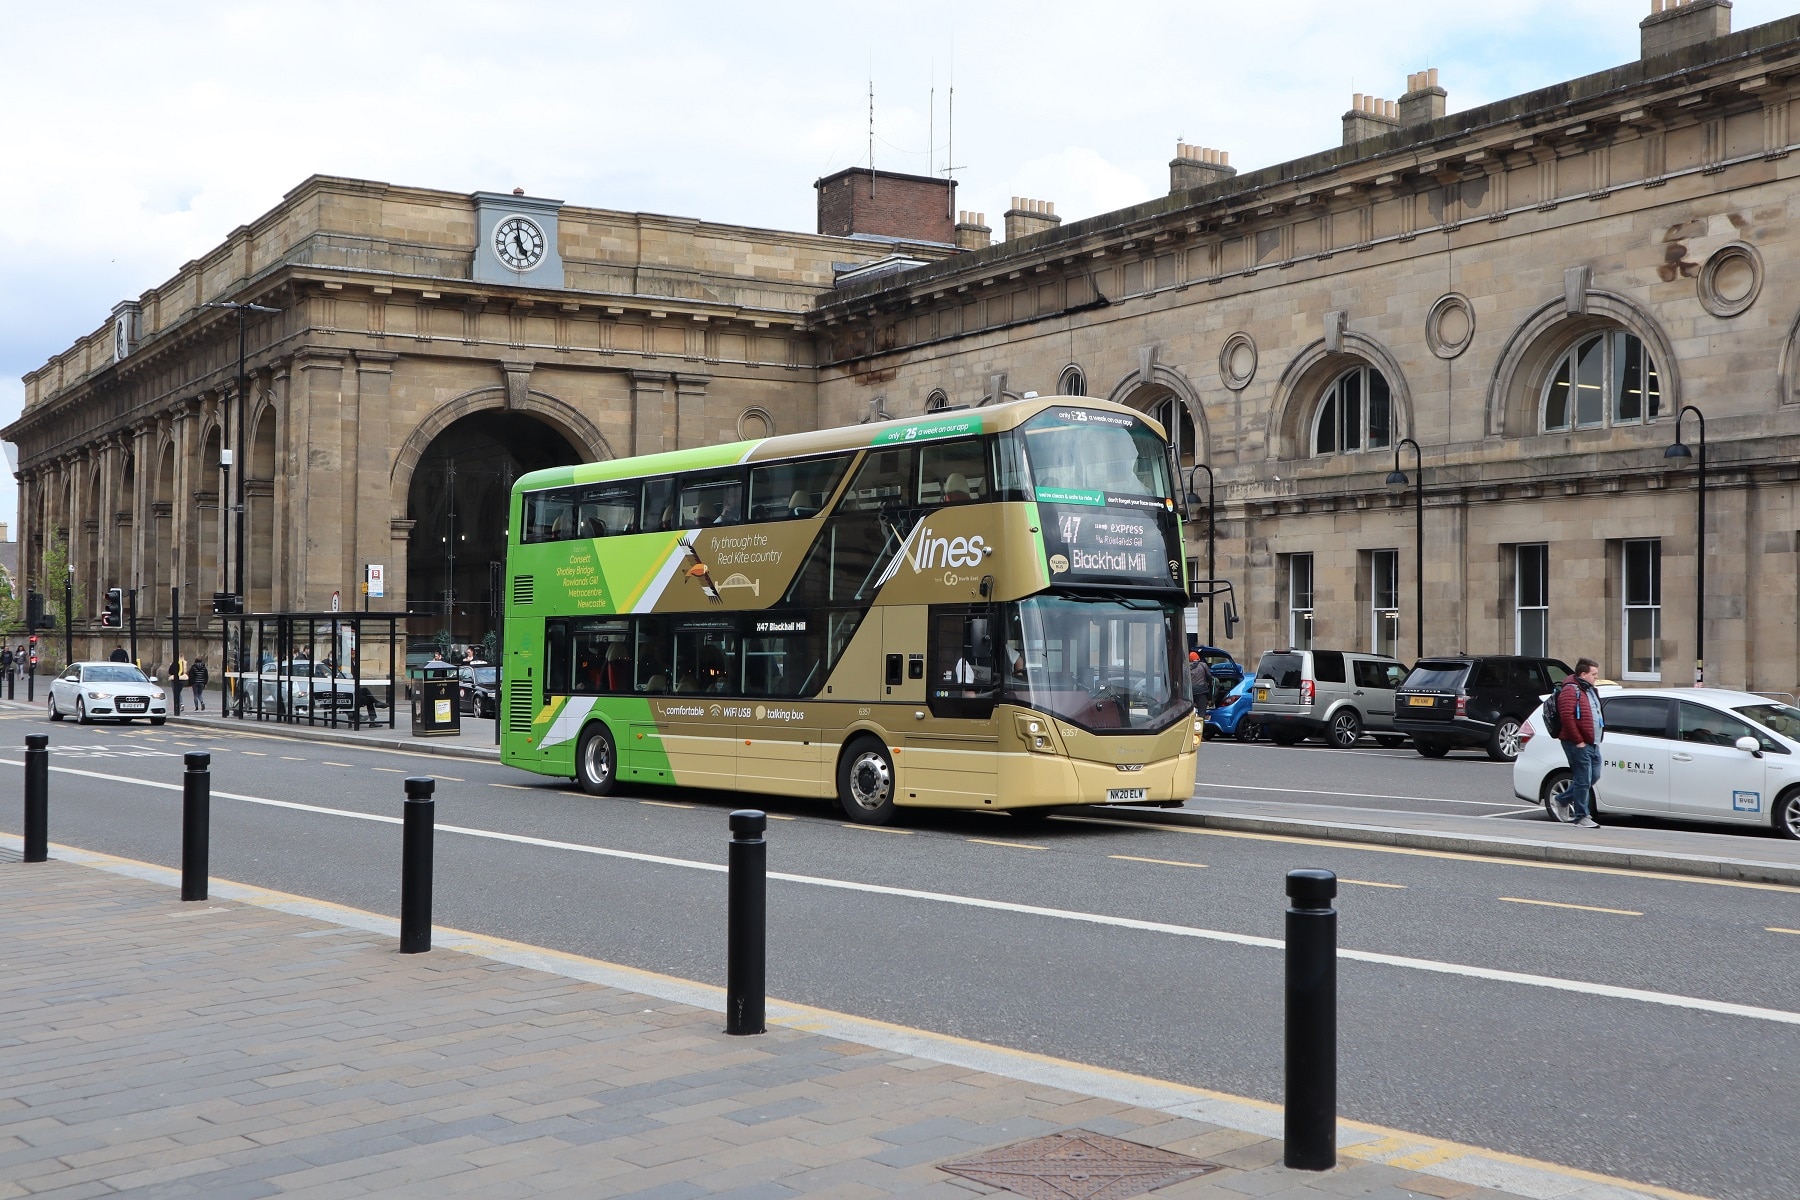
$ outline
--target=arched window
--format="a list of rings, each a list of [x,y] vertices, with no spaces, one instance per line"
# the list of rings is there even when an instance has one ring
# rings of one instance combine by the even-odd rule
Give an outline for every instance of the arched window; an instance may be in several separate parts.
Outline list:
[[[1085,375],[1078,365],[1070,365],[1064,369],[1059,378],[1058,387],[1058,394],[1072,396],[1083,396],[1087,395]]]
[[[1179,396],[1169,395],[1153,403],[1147,410],[1148,415],[1163,426],[1175,451],[1176,459],[1184,468],[1192,466],[1196,462],[1197,440],[1191,414]]]
[[[1364,365],[1339,376],[1326,392],[1315,418],[1312,446],[1315,456],[1389,448],[1392,442],[1392,401],[1388,382],[1379,370]]]
[[[941,388],[932,390],[928,395],[925,402],[924,411],[928,413],[938,411],[948,406],[949,400],[947,393]]]
[[[1661,387],[1657,367],[1640,338],[1621,330],[1613,330],[1584,338],[1557,359],[1548,377],[1542,400],[1542,430],[1548,432],[1642,423],[1660,415]]]

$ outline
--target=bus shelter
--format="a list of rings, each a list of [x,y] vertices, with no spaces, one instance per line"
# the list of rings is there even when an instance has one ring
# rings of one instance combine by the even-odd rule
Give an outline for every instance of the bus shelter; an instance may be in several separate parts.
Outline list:
[[[218,675],[220,711],[227,716],[256,721],[351,729],[396,727],[396,690],[403,682],[406,613],[333,612],[313,613],[220,614],[224,635],[224,663]]]

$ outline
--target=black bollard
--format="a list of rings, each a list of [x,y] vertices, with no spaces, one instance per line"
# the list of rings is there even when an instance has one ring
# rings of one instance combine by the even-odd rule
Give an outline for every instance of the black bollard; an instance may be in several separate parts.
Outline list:
[[[185,901],[201,901],[208,899],[210,808],[210,752],[190,751],[184,755],[181,899]]]
[[[404,807],[400,953],[422,953],[431,950],[431,910],[433,875],[434,799],[435,779],[428,777],[408,777],[404,782],[406,797]]]
[[[765,1032],[766,871],[767,864],[766,815],[757,810],[740,810],[730,813],[729,824],[733,836],[728,848],[728,922],[727,1035],[753,1035]]]
[[[44,734],[27,734],[24,773],[24,840],[23,861],[29,863],[47,861],[48,748],[48,736]]]
[[[1304,868],[1287,873],[1286,892],[1291,901],[1286,913],[1286,991],[1284,1165],[1290,1169],[1324,1171],[1335,1166],[1336,1078],[1336,911],[1332,903],[1337,891],[1337,878],[1331,871]]]

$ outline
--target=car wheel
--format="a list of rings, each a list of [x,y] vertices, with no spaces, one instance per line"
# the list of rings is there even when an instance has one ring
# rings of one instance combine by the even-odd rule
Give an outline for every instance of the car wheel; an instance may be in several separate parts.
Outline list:
[[[604,724],[596,722],[585,731],[578,746],[576,758],[577,782],[584,792],[598,796],[610,795],[616,781],[616,749],[612,736]]]
[[[1800,788],[1790,790],[1779,797],[1774,807],[1773,822],[1775,830],[1784,837],[1791,839],[1800,839]]]
[[[1486,749],[1488,756],[1495,761],[1511,762],[1517,759],[1521,748],[1519,735],[1521,723],[1516,717],[1502,716],[1492,730]]]
[[[1241,720],[1237,725],[1234,736],[1240,743],[1254,743],[1260,738],[1261,728],[1257,723]]]
[[[85,707],[85,700],[78,697],[76,715],[78,724],[83,725],[88,725],[92,723],[92,719],[87,714]]]
[[[1328,741],[1335,747],[1342,749],[1354,747],[1361,735],[1361,719],[1354,709],[1344,709],[1334,716],[1328,734]]]
[[[1449,748],[1448,743],[1432,740],[1415,738],[1415,749],[1422,756],[1429,758],[1441,758],[1447,755]]]
[[[1556,770],[1547,775],[1540,788],[1540,799],[1550,820],[1571,825],[1576,820],[1572,808],[1565,799],[1571,780],[1571,773],[1567,770]]]
[[[840,805],[846,817],[855,824],[888,825],[895,816],[895,782],[892,762],[886,747],[876,739],[865,736],[849,742],[840,756],[838,772],[838,790]]]
[[[48,717],[51,722],[59,722],[63,720],[63,715],[58,708],[54,693],[52,691],[48,701]]]

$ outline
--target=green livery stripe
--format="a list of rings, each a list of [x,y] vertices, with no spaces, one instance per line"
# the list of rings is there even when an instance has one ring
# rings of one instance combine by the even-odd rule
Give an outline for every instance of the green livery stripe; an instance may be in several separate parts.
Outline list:
[[[1050,575],[1043,535],[1040,531],[1031,539],[1042,584],[1047,586]],[[1027,506],[1029,525],[1033,529],[1041,531],[1043,527],[1043,521],[1040,509],[1036,503],[1032,503]]]
[[[565,467],[549,468],[524,475],[514,485],[517,490],[533,490],[630,478],[660,475],[690,470],[735,465],[742,463],[762,440],[757,440],[633,457],[611,459]]]
[[[1093,490],[1040,487],[1035,490],[1038,502],[1100,506],[1106,503],[1104,492]]]
[[[982,424],[980,415],[970,415],[932,419],[883,429],[869,443],[873,446],[885,446],[903,443],[977,434],[981,432]]]

